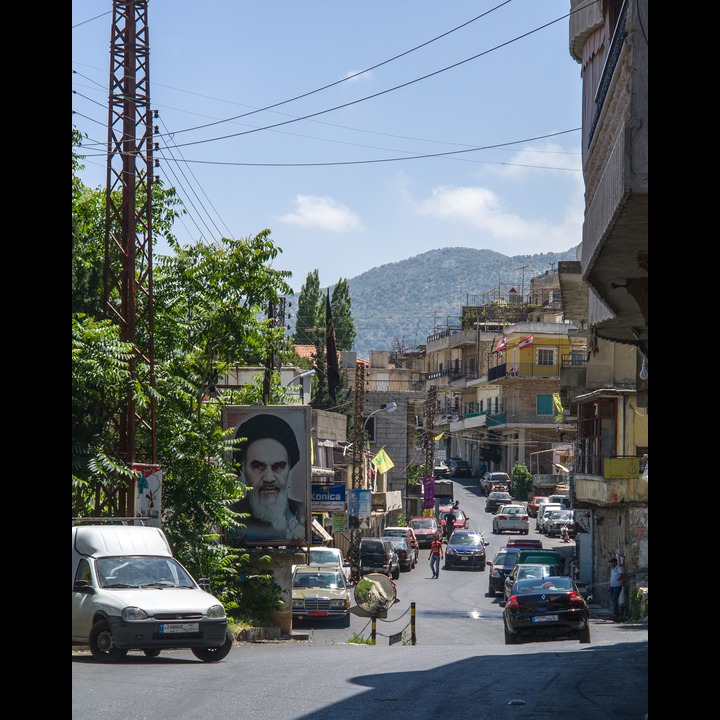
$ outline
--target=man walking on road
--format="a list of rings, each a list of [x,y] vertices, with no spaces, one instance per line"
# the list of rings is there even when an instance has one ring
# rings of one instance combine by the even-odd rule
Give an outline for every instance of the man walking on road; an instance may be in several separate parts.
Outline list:
[[[440,559],[444,557],[442,542],[436,532],[431,543],[430,555],[429,556],[432,574],[432,578],[436,579],[439,577],[440,565]]]

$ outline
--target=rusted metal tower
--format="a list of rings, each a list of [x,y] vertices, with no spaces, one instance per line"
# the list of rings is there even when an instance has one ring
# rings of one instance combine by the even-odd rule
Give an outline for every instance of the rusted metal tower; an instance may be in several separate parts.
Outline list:
[[[120,340],[133,344],[137,350],[130,362],[132,385],[141,387],[150,401],[146,404],[137,402],[131,389],[118,407],[105,408],[118,428],[118,458],[131,466],[139,462],[149,465],[157,464],[156,408],[153,391],[155,387],[152,266],[153,117],[150,107],[149,45],[148,32],[148,0],[113,0],[111,36],[105,226],[104,301],[105,314],[120,326]],[[96,490],[96,515],[134,516],[135,481],[126,479],[117,486]]]

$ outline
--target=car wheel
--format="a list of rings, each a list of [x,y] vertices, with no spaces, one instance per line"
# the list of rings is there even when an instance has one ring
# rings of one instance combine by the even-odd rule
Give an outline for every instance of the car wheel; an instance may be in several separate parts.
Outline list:
[[[204,662],[217,662],[224,659],[229,653],[233,646],[234,638],[229,628],[227,628],[225,640],[222,645],[214,647],[191,648],[192,653],[197,658]]]
[[[483,562],[480,566],[480,571],[485,571],[486,567],[486,563]]]
[[[126,656],[128,651],[125,649],[120,649],[115,646],[113,636],[108,622],[104,620],[99,620],[92,627],[89,634],[88,643],[92,656],[100,662],[111,663],[121,660]]]
[[[392,573],[392,578],[393,580],[397,580],[398,579],[400,575],[400,571],[399,567],[394,571]]]
[[[504,623],[504,637],[506,645],[513,645],[518,644],[518,639],[513,633],[509,632],[506,625]]]
[[[591,644],[590,628],[589,623],[580,631],[579,638],[579,642],[582,644]]]
[[[143,650],[145,656],[150,657],[157,657],[160,655],[161,651],[160,649],[154,648],[152,649],[147,649]]]
[[[498,531],[496,527],[494,525],[492,529],[492,534],[498,534]]]

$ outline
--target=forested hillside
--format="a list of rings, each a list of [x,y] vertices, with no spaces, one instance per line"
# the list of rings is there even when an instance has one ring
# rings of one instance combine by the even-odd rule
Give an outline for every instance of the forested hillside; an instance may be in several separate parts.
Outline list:
[[[348,280],[352,311],[357,333],[355,349],[359,357],[368,358],[370,350],[395,350],[401,345],[405,350],[426,343],[427,337],[435,328],[459,324],[462,305],[467,304],[468,296],[481,295],[496,286],[510,283],[519,291],[529,292],[531,278],[557,270],[558,261],[576,260],[576,249],[572,248],[563,253],[546,253],[510,257],[494,251],[455,247],[430,251],[399,262],[382,265]]]

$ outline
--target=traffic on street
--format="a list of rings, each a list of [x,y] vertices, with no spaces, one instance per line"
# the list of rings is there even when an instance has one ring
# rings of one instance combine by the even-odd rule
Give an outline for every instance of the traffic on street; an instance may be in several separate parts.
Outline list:
[[[589,603],[587,625],[578,624],[566,638],[544,633],[538,637],[507,640],[504,618],[506,572],[491,593],[492,561],[500,553],[536,553],[539,549],[522,546],[542,544],[542,552],[553,549],[569,564],[573,561],[574,543],[537,533],[532,522],[528,536],[520,530],[492,534],[493,513],[485,513],[485,501],[475,477],[455,480],[455,497],[469,522],[464,531],[483,536],[486,562],[454,560],[447,566],[447,546],[445,542],[438,580],[432,579],[429,548],[422,541],[414,568],[401,571],[395,582],[396,602],[373,620],[352,601],[347,620],[328,622],[326,618],[293,619],[293,640],[237,643],[225,660],[212,664],[212,674],[200,667],[189,650],[170,650],[155,659],[131,652],[122,664],[96,665],[88,654],[73,653],[73,718],[93,715],[93,697],[102,694],[106,720],[124,720],[128,717],[192,717],[197,720],[212,720],[222,713],[232,717],[239,711],[233,703],[264,708],[258,716],[277,720],[326,716],[339,714],[350,719],[376,715],[369,709],[383,698],[408,711],[392,710],[393,717],[433,718],[447,702],[447,681],[461,682],[468,712],[455,713],[457,717],[479,717],[487,711],[497,718],[551,717],[536,710],[539,703],[562,701],[564,715],[591,720],[615,717],[647,719],[647,623],[613,623],[610,609]],[[163,688],[163,713],[144,713],[134,707],[151,707],[156,702],[153,688]],[[543,583],[559,577],[551,566],[543,562],[539,574]],[[420,691],[428,708],[416,708]],[[526,573],[518,582],[529,584]],[[222,693],[207,690],[223,687]]]

